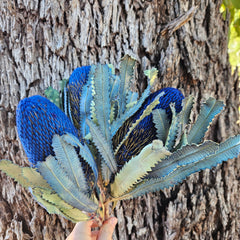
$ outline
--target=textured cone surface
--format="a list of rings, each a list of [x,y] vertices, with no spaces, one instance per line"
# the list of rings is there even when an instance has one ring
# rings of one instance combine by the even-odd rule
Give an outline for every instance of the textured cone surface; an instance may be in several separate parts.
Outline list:
[[[21,142],[29,160],[31,164],[35,164],[39,161],[43,161],[49,154],[53,155],[54,153],[51,145],[52,141],[53,135],[56,134],[62,135],[67,132],[71,133],[77,137],[77,130],[73,125],[70,120],[58,107],[47,99],[41,96],[31,96],[33,97],[26,98],[20,101],[17,110],[17,116],[16,118],[18,134]]]

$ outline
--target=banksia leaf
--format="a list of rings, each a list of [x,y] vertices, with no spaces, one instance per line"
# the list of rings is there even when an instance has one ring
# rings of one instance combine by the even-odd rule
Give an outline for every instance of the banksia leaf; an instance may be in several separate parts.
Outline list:
[[[49,213],[62,215],[73,222],[85,221],[89,219],[89,217],[84,213],[78,209],[71,206],[64,201],[55,193],[51,191],[44,189],[39,188],[35,188],[31,190],[34,197]]]
[[[48,99],[52,102],[57,106],[60,108],[60,99],[59,92],[55,89],[51,88],[53,87],[48,87],[44,92],[44,93]]]
[[[177,138],[177,134],[179,129],[179,115],[180,114],[176,115],[175,104],[171,103],[170,106],[170,107],[172,111],[172,119],[170,127],[168,133],[165,146],[171,151],[173,148],[175,144]]]
[[[190,96],[183,99],[182,104],[183,107],[180,113],[179,114],[179,127],[180,127],[178,131],[179,135],[183,135],[182,134],[187,124],[189,124],[190,119],[190,115],[193,105],[194,101],[194,97],[192,96]]]
[[[0,170],[4,172],[10,177],[12,178],[24,187],[26,188],[31,187],[31,188],[36,187],[47,188],[51,188],[47,182],[46,181],[35,168],[24,167],[18,166],[20,165],[15,164],[8,160],[1,160],[0,163]]]
[[[101,131],[109,144],[111,143],[110,130],[110,120],[111,106],[109,94],[110,88],[110,70],[108,66],[106,65],[97,65],[94,75],[94,89],[95,93],[93,97],[95,105],[95,111],[98,124]]]
[[[44,162],[38,162],[37,167],[40,173],[56,193],[66,202],[75,208],[79,209],[79,210],[88,212],[92,212],[96,211],[97,207],[97,206],[84,192],[80,191],[79,190],[78,186],[73,182],[61,167],[56,160],[56,158],[52,156],[48,156]]]
[[[110,144],[108,144],[108,143],[100,130],[95,124],[88,120],[87,119],[87,123],[89,126],[93,141],[95,145],[99,151],[104,161],[112,173],[113,173],[117,172],[117,168],[114,155]]]
[[[134,157],[128,162],[127,162],[116,176],[112,185],[111,186],[111,195],[114,197],[119,197],[129,190],[131,187],[139,181],[146,175],[148,171],[150,171],[153,166],[162,159],[171,154],[170,152],[166,150],[163,146],[163,143],[159,140],[154,140],[152,144],[147,145],[140,153],[140,154]]]
[[[123,114],[125,112],[127,103],[127,97],[128,93],[130,90],[131,81],[133,77],[134,73],[135,63],[136,65],[136,60],[129,56],[130,55],[126,55],[121,59],[120,70],[120,78],[121,80],[119,90],[122,95],[119,104],[119,114]]]
[[[196,162],[198,162],[216,152],[218,148],[218,144],[214,142],[210,141],[207,141],[200,145],[189,145],[185,146],[181,149],[175,152],[170,156],[156,165],[149,174],[148,177],[152,178],[163,177],[170,174],[178,168]]]
[[[208,129],[209,125],[212,121],[215,116],[223,109],[224,105],[222,101],[219,101],[213,98],[209,98],[202,106],[198,117],[195,123],[192,127],[188,135],[188,144],[195,143],[197,144],[200,143],[205,135],[205,134]]]
[[[81,136],[84,138],[89,132],[89,128],[87,124],[86,125],[86,120],[87,118],[90,119],[91,113],[91,102],[93,101],[92,90],[92,86],[91,79],[88,79],[87,83],[82,87],[82,91],[79,108],[80,114],[80,126]]]
[[[53,137],[53,141],[52,145],[54,150],[55,156],[58,162],[58,163],[64,171],[65,173],[78,189],[78,191],[81,191],[87,194],[89,193],[89,191],[81,163],[77,153],[74,147],[71,145],[65,142],[63,137],[61,137],[58,135],[54,135]]]
[[[130,108],[123,114],[114,121],[113,122],[111,128],[111,136],[113,137],[119,129],[124,123],[127,119],[133,115],[138,111],[145,100],[149,95],[150,93],[150,86],[148,86],[143,93],[141,97],[135,105],[131,108]]]
[[[90,166],[93,172],[95,177],[95,181],[97,181],[98,175],[98,171],[96,163],[92,154],[90,150],[86,144],[82,144],[74,135],[67,133],[69,134],[64,134],[62,137],[64,141],[72,145],[72,146],[79,147],[80,149],[80,155]]]
[[[157,133],[157,138],[163,142],[165,146],[166,139],[168,134],[169,126],[169,119],[168,117],[165,109],[156,109],[152,111],[153,117],[153,121],[155,125]]]

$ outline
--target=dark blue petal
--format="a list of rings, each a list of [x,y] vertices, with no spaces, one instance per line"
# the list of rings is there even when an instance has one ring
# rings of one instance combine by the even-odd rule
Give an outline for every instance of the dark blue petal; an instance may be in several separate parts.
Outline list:
[[[17,114],[16,118],[18,134],[21,142],[26,153],[30,163],[34,165],[39,161],[44,161],[47,156],[54,153],[51,145],[52,141],[53,135],[56,134],[62,135],[67,132],[71,133],[77,137],[77,131],[68,117],[54,104],[47,99],[41,96],[31,96],[33,97],[26,98],[20,101],[17,110]]]

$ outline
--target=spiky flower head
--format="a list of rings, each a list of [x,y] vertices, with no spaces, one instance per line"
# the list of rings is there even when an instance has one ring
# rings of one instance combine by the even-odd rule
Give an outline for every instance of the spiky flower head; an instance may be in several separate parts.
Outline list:
[[[50,101],[44,97],[36,95],[31,97],[26,98],[20,101],[17,108],[16,117],[17,127],[19,138],[21,142],[26,153],[30,163],[34,165],[39,161],[44,161],[46,157],[50,155],[54,155],[51,144],[52,142],[53,135],[56,134],[62,135],[67,132],[77,136],[77,131],[76,129],[68,117],[54,104]]]

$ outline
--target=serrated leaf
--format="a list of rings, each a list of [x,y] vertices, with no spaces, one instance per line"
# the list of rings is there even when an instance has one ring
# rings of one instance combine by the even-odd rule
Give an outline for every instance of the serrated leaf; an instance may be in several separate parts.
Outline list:
[[[111,136],[113,137],[126,120],[137,112],[142,105],[145,100],[150,94],[150,87],[148,84],[148,86],[145,90],[140,98],[137,102],[133,107],[126,110],[124,114],[120,115],[121,116],[114,121],[113,122],[111,128]]]
[[[166,141],[169,128],[169,119],[165,109],[156,109],[152,111],[153,117],[153,121],[155,125],[157,132],[157,138],[163,142],[165,146],[165,143]]]
[[[66,134],[61,137],[68,143],[76,147],[79,147],[80,149],[80,154],[83,159],[89,164],[93,171],[95,178],[96,181],[98,177],[98,171],[96,163],[90,150],[87,145],[83,144],[73,135],[69,133]]]
[[[123,139],[120,143],[115,150],[114,154],[116,155],[118,151],[121,147],[122,145],[130,135],[136,126],[147,116],[151,114],[153,109],[155,108],[158,103],[159,105],[159,100],[164,94],[164,92],[161,92],[161,93],[157,95],[153,101],[149,104],[143,112],[139,119],[138,119],[133,123],[132,124],[129,128],[128,132],[127,133]]]
[[[134,157],[124,165],[120,172],[117,174],[112,185],[111,186],[111,195],[114,197],[118,197],[122,195],[126,192],[136,183],[150,171],[153,166],[162,159],[171,154],[171,153],[164,148],[163,145],[162,141],[158,140],[154,140],[153,143],[146,146],[143,149],[138,155]]]
[[[105,162],[103,161],[101,161],[101,172],[104,182],[105,185],[108,185],[110,181],[112,173],[111,172],[109,168]]]
[[[92,81],[91,77],[90,77],[87,82],[87,83],[83,85],[80,100],[80,107],[79,105],[80,113],[80,128],[81,134],[83,138],[89,133],[89,128],[87,124],[86,125],[86,120],[87,118],[90,119],[91,111],[91,103],[93,99],[92,92]]]
[[[119,99],[121,95],[120,91],[119,93],[120,84],[120,80],[119,76],[111,75],[111,79],[110,80],[111,84],[110,85],[111,89],[110,94],[110,100],[113,101],[119,101]]]
[[[113,153],[112,146],[109,144],[108,143],[98,127],[92,122],[87,119],[87,123],[89,126],[93,141],[95,145],[99,151],[104,161],[107,165],[111,172],[111,173],[115,173],[117,170],[117,168],[115,158]]]
[[[15,164],[8,160],[1,160],[0,163],[0,170],[1,170],[20,184],[25,188],[32,187],[50,188],[49,184],[46,181],[35,168],[26,167],[22,167],[16,164]]]
[[[35,188],[31,191],[36,200],[50,213],[59,214],[64,216],[73,222],[84,221],[88,220],[89,218],[87,215],[78,209],[71,206],[61,199],[57,194],[53,192],[47,191],[44,189]]]
[[[213,154],[206,158],[198,165],[201,169],[210,168],[216,165],[228,160],[238,156],[240,152],[240,135],[235,135],[237,136],[231,137],[224,142],[220,143],[219,146],[218,150]]]
[[[110,118],[111,106],[109,93],[110,91],[110,70],[107,65],[97,65],[94,76],[94,89],[95,93],[93,97],[95,105],[95,110],[96,116],[98,123],[100,129],[107,141],[107,142],[111,143],[110,128]]]
[[[121,81],[120,84],[119,91],[122,95],[120,99],[119,104],[120,108],[119,109],[119,113],[122,114],[125,112],[127,103],[126,104],[128,92],[130,89],[130,85],[132,77],[133,78],[135,63],[136,65],[136,60],[129,56],[130,55],[126,55],[121,59],[120,70],[120,77]]]
[[[79,189],[64,171],[58,163],[58,161],[52,156],[48,156],[44,162],[38,162],[37,167],[41,175],[46,179],[48,183],[57,194],[66,202],[75,208],[77,208],[80,210],[88,212],[92,212],[96,211],[97,207],[97,205],[86,195],[83,192],[79,191]]]
[[[195,123],[192,127],[188,135],[188,144],[195,143],[197,144],[200,143],[205,135],[205,134],[208,129],[209,124],[210,124],[215,116],[223,109],[224,105],[222,101],[219,101],[213,98],[209,98],[202,106],[198,117]]]
[[[155,68],[151,68],[153,69],[145,70],[144,73],[149,79],[150,84],[152,87],[156,79],[158,74],[158,70]]]
[[[83,192],[87,194],[89,191],[85,177],[78,154],[76,152],[75,147],[65,142],[63,137],[61,137],[58,135],[54,135],[53,138],[52,142],[52,146],[54,150],[58,164],[60,164],[62,168],[71,181],[77,186],[78,190]]]
[[[175,106],[176,105],[172,103],[171,102],[170,107],[172,111],[172,119],[170,127],[168,133],[165,146],[166,146],[171,152],[175,144],[178,132],[179,126],[179,114],[176,114]]]
[[[187,133],[186,128],[183,133],[180,137],[179,143],[177,145],[174,149],[174,151],[175,151],[182,148],[184,146],[188,144],[187,135]]]
[[[182,149],[178,150],[166,159],[156,165],[149,174],[148,177],[164,177],[174,171],[178,168],[192,163],[200,161],[206,157],[216,152],[218,148],[218,144],[214,142],[210,141],[207,141],[200,145],[188,145],[183,147]]]
[[[182,109],[180,113],[179,114],[179,124],[180,128],[178,132],[180,136],[183,132],[186,126],[189,122],[190,120],[190,116],[191,112],[194,102],[194,97],[192,96],[191,96],[184,98],[182,101]]]
[[[153,192],[166,188],[173,186],[178,183],[184,180],[188,176],[194,173],[204,169],[211,168],[227,160],[238,156],[240,152],[240,135],[232,137],[220,144],[218,150],[213,154],[198,161],[192,162],[188,164],[179,166],[173,171],[169,174],[164,177],[158,178],[145,179],[145,180],[138,184],[132,189],[127,193],[116,199],[118,200],[129,199],[140,196],[146,193]]]

